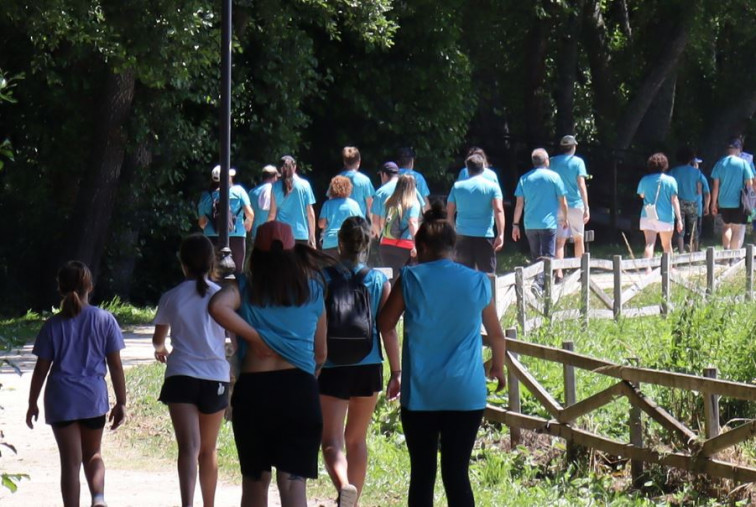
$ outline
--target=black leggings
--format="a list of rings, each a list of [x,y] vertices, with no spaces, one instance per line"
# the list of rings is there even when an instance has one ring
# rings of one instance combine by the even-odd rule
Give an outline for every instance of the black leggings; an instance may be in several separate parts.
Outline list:
[[[475,505],[468,472],[470,458],[480,424],[482,420],[483,410],[469,411],[414,411],[402,408],[401,417],[411,462],[411,472],[408,502],[409,507],[432,507],[437,465],[437,454],[440,443],[442,479],[449,507],[466,507]]]

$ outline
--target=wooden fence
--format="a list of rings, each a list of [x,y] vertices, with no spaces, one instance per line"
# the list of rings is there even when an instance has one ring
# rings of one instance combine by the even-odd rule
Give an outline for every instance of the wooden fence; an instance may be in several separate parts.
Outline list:
[[[503,316],[512,305],[516,306],[517,321],[521,332],[525,333],[539,326],[546,320],[559,320],[580,318],[586,327],[592,318],[612,318],[644,316],[660,314],[665,315],[671,310],[670,289],[673,283],[704,298],[715,293],[719,283],[739,273],[744,275],[743,298],[753,301],[754,245],[737,250],[715,250],[712,246],[704,252],[675,255],[666,254],[650,259],[624,259],[617,254],[611,260],[593,259],[588,252],[579,259],[546,259],[529,266],[516,268],[515,272],[491,278],[498,316]],[[660,303],[641,307],[632,307],[627,304],[647,287],[660,281]],[[575,308],[558,310],[558,306],[569,296],[579,294]],[[561,270],[575,270],[564,277],[560,285],[555,284],[554,272]],[[538,277],[543,277],[542,290],[532,291]],[[601,307],[591,308],[591,295],[595,295]],[[528,309],[536,310],[536,317],[528,318]]]

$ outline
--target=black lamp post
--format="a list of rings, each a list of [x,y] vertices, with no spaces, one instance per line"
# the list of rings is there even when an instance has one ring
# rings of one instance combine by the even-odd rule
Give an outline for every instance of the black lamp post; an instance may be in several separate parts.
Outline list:
[[[221,33],[221,98],[220,121],[220,200],[221,224],[229,224],[229,198],[230,180],[229,176],[230,166],[231,110],[231,65],[232,21],[232,0],[222,0]],[[229,233],[228,228],[222,226],[218,232],[218,244],[220,248],[219,259],[219,274],[224,278],[230,276],[236,269],[229,246]]]

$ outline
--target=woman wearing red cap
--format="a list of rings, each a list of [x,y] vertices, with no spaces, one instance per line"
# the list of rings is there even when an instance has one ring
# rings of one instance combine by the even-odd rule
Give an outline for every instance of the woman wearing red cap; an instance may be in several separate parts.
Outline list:
[[[227,285],[213,297],[208,305],[210,313],[216,321],[239,338],[239,356],[241,363],[241,372],[232,396],[232,421],[242,476],[242,505],[266,505],[272,466],[277,468],[277,482],[282,505],[306,505],[305,478],[317,477],[317,460],[322,428],[322,420],[316,375],[326,359],[326,322],[324,310],[324,285],[318,271],[328,257],[304,245],[296,244],[290,226],[280,222],[267,222],[259,227],[246,276],[239,277],[239,285]]]

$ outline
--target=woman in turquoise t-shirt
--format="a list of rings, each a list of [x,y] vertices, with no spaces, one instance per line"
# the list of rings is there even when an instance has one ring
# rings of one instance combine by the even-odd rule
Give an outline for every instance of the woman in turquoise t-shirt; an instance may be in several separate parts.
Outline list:
[[[414,237],[418,229],[418,219],[421,209],[416,196],[416,186],[415,179],[409,175],[401,175],[398,179],[393,193],[386,201],[384,205],[384,213],[382,217],[384,223],[379,246],[379,252],[381,260],[384,266],[391,267],[393,271],[393,281],[397,278],[400,269],[409,263],[416,255]]]
[[[644,233],[645,239],[644,258],[652,258],[658,233],[664,253],[672,253],[672,238],[675,227],[678,233],[682,232],[682,223],[678,197],[678,188],[676,180],[671,176],[665,174],[669,166],[667,157],[662,153],[654,153],[647,161],[647,175],[642,178],[638,184],[637,193],[643,200],[643,206],[640,219],[640,228]],[[649,205],[654,205],[657,217],[649,217],[645,208]]]
[[[378,319],[378,326],[383,334],[394,329],[400,317],[404,314],[405,335],[402,354],[401,417],[411,461],[411,472],[408,505],[432,505],[436,470],[436,458],[440,440],[442,476],[448,504],[458,506],[475,505],[468,475],[469,460],[486,403],[487,392],[482,357],[481,322],[485,327],[493,354],[490,376],[498,380],[498,391],[504,387],[505,381],[503,370],[505,351],[504,335],[496,312],[487,275],[470,269],[452,261],[456,235],[446,218],[446,210],[437,202],[427,212],[415,238],[419,265],[404,267]]]
[[[239,285],[227,285],[213,296],[208,307],[211,316],[239,339],[240,374],[231,398],[233,430],[243,479],[241,495],[253,505],[262,505],[266,501],[272,466],[277,468],[277,482],[283,505],[306,505],[305,478],[317,478],[317,461],[322,431],[322,420],[316,376],[326,357],[326,318],[324,310],[324,285],[318,271],[330,258],[304,245],[296,244],[290,226],[280,222],[267,222],[258,229],[249,265],[249,279],[240,276]]]
[[[375,320],[389,296],[390,286],[386,276],[378,270],[365,270],[365,261],[371,237],[371,228],[365,218],[354,216],[346,219],[338,232],[339,255],[343,268],[349,270],[352,276],[363,276],[362,282],[369,291],[372,322],[372,348],[363,359],[353,364],[336,364],[327,360],[318,379],[324,427],[322,441],[322,450],[326,468],[339,494],[340,505],[355,505],[364,485],[367,466],[367,454],[366,435],[383,383],[383,368],[380,342]],[[400,384],[400,371],[398,340],[395,329],[383,334],[383,341],[390,366],[391,374],[387,389],[387,397],[392,400],[398,395]]]
[[[354,216],[365,217],[357,201],[350,198],[353,188],[351,181],[346,176],[335,176],[331,181],[328,193],[330,197],[322,206],[317,226],[322,230],[322,251],[338,259],[338,234],[343,222],[348,218]]]

